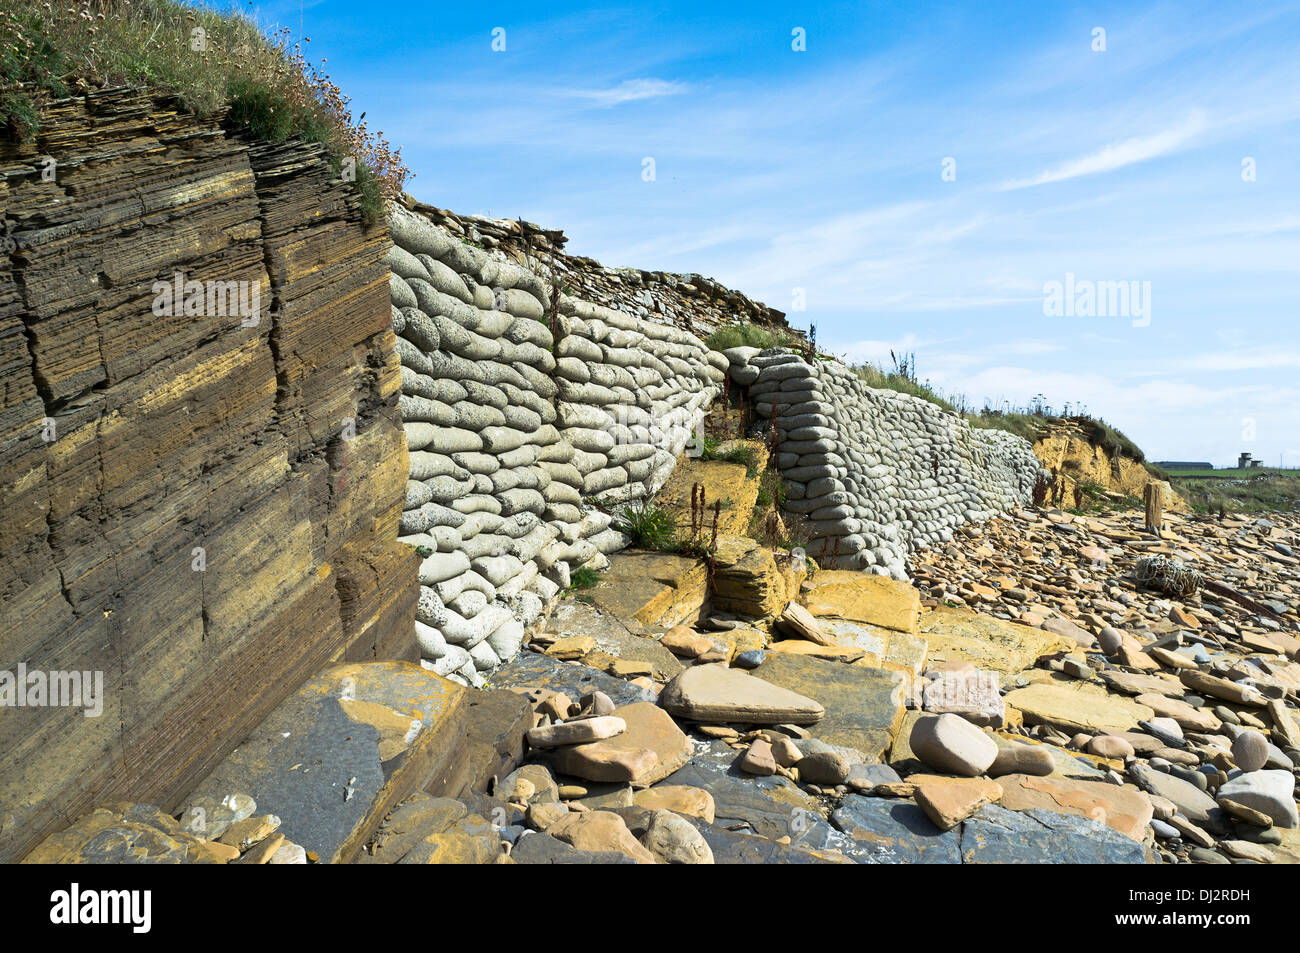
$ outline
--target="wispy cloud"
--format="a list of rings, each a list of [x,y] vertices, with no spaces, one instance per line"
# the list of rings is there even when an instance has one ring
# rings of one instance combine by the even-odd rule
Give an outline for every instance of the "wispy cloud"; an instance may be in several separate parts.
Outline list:
[[[1174,152],[1186,145],[1207,129],[1209,124],[1203,111],[1194,111],[1179,125],[1151,135],[1134,137],[1105,147],[1093,153],[1067,161],[1032,178],[1005,182],[999,188],[1004,191],[1031,187],[1111,171]]]
[[[887,362],[910,353],[943,343],[942,341],[921,339],[916,334],[908,333],[893,341],[877,340],[860,340],[843,345],[836,353],[842,353],[847,360],[856,363],[876,363],[890,366]]]
[[[1007,342],[1003,349],[1006,353],[1024,356],[1034,356],[1052,353],[1062,350],[1064,346],[1057,342],[1038,339],[1020,339]]]
[[[600,107],[609,107],[628,102],[654,99],[684,93],[688,88],[687,84],[652,78],[627,80],[613,87],[604,89],[571,89],[562,91],[565,95],[589,100]]]
[[[1204,353],[1173,361],[1174,366],[1190,372],[1236,372],[1269,369],[1300,369],[1300,352],[1293,349],[1271,347]]]

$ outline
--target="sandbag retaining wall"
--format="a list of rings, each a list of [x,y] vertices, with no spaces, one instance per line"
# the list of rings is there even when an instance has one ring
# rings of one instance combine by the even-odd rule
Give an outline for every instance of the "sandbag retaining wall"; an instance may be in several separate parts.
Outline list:
[[[729,362],[686,331],[561,295],[555,341],[547,308],[552,289],[543,277],[513,261],[462,242],[414,211],[390,205],[392,310],[402,377],[401,405],[411,465],[400,540],[431,551],[421,564],[416,633],[427,664],[442,674],[480,685],[483,673],[517,654],[527,628],[537,622],[576,569],[629,542],[590,500],[613,505],[647,498],[661,487],[719,389]]]
[[[1031,503],[1033,487],[1042,468],[1027,440],[1003,431],[972,428],[965,420],[915,396],[869,387],[849,368],[833,361],[808,361],[783,349],[734,348],[727,351],[732,378],[746,387],[767,433],[775,416],[777,463],[786,484],[785,514],[806,520],[807,552],[827,568],[862,569],[904,580],[907,554],[950,540],[957,526],[990,518],[1010,508]]]

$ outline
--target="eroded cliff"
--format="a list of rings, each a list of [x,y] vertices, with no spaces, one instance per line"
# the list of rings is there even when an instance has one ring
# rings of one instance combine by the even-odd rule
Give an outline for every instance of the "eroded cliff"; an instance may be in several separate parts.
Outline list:
[[[197,121],[166,99],[116,88],[52,104],[35,143],[0,145],[0,204],[6,253],[0,260],[0,480],[5,518],[0,529],[0,671],[103,673],[102,714],[88,718],[81,707],[11,707],[0,721],[0,861],[10,858],[95,802],[124,797],[172,805],[280,700],[330,659],[413,658],[414,552],[396,543],[408,461],[398,410],[399,370],[390,323],[385,230],[363,230],[357,199],[316,146],[251,144],[229,136],[218,121]]]

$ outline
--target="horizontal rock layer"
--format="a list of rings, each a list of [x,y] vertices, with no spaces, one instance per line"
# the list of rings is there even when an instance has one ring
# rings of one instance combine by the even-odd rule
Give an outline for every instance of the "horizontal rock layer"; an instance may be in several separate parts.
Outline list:
[[[12,248],[0,262],[0,615],[0,669],[103,673],[102,714],[89,718],[76,706],[0,709],[0,860],[12,860],[47,832],[106,799],[129,798],[171,807],[284,696],[330,659],[412,658],[415,556],[396,542],[408,465],[398,408],[399,368],[394,349],[383,229],[362,229],[357,193],[334,178],[319,146],[252,146],[147,94],[117,89],[54,102],[30,145],[0,144],[0,208]],[[169,309],[166,294],[178,275],[205,288]],[[42,177],[44,155],[55,159],[54,178]]]

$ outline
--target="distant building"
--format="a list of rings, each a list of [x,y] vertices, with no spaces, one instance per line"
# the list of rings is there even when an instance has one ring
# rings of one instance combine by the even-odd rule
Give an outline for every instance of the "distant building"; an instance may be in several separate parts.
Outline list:
[[[1252,454],[1246,452],[1239,454],[1238,469],[1253,469],[1262,468],[1264,464],[1262,460],[1252,458]]]
[[[1206,462],[1167,461],[1158,461],[1154,465],[1166,470],[1204,470],[1213,469],[1212,463]]]

